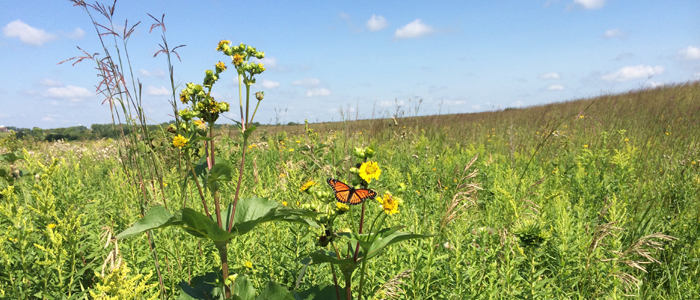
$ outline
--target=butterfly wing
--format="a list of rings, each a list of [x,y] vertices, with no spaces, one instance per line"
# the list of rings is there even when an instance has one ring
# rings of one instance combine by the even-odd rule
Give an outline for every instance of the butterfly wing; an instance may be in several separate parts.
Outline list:
[[[328,179],[327,182],[335,192],[335,196],[338,202],[352,205],[356,205],[361,203],[367,199],[373,199],[377,194],[375,191],[367,189],[355,189],[351,187],[346,184],[335,179]]]
[[[348,201],[351,205],[355,205],[359,204],[368,199],[372,199],[376,197],[377,193],[375,191],[367,189],[357,189],[352,193],[349,200]]]
[[[327,182],[335,192],[335,196],[337,200],[338,201],[342,203],[348,203],[351,197],[353,189],[349,186],[346,184],[335,179],[328,179]]]

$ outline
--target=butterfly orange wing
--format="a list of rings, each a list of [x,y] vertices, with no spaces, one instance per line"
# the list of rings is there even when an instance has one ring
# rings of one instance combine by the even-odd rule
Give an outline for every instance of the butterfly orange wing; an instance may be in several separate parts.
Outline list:
[[[374,191],[366,189],[355,189],[342,182],[341,182],[336,179],[328,179],[327,182],[335,192],[335,196],[338,202],[352,205],[356,205],[361,203],[367,199],[371,199],[378,195]]]
[[[375,191],[367,189],[356,189],[358,190],[354,190],[354,194],[353,192],[350,199],[349,198],[349,202],[351,205],[355,205],[359,204],[368,199],[373,199],[377,194]]]

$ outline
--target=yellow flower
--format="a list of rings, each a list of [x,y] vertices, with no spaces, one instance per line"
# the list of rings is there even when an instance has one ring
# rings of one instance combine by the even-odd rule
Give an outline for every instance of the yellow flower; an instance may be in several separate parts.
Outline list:
[[[294,152],[294,149],[290,148],[289,151],[290,152]]]
[[[586,144],[585,143],[584,148],[588,148],[588,145]]]
[[[286,207],[288,204],[288,202],[284,201],[283,200],[282,205]]]
[[[337,202],[336,203],[336,210],[340,212],[344,212],[349,210],[349,206],[343,203]]]
[[[218,73],[220,73],[226,70],[227,68],[225,64],[223,62],[219,61],[215,66]]]
[[[584,118],[584,116],[582,115],[580,115],[579,118]]]
[[[629,139],[627,138],[626,137],[624,141],[626,142],[629,142]]]
[[[233,59],[233,61],[234,65],[239,66],[240,66],[243,61],[243,56],[239,54],[234,54]]]
[[[390,194],[392,193],[386,192],[383,197],[377,197],[377,201],[381,204],[383,209],[386,214],[391,215],[395,214],[399,212],[398,210],[399,204],[403,203],[402,199],[395,197],[394,197]]]
[[[202,120],[195,120],[193,122],[196,127],[201,130],[206,130],[207,128],[207,124]]]
[[[218,44],[216,50],[218,51],[222,51],[224,48],[224,44],[228,46],[232,42],[229,40],[221,40]]]
[[[249,269],[252,269],[253,265],[252,266],[252,262],[248,261],[245,261],[244,264],[245,267]]]
[[[669,135],[669,133],[667,132],[664,134]]]
[[[433,168],[432,171],[436,171],[436,168]]]
[[[309,180],[300,187],[300,191],[303,192],[307,191],[308,190],[313,186],[316,185],[316,182],[312,180]]]
[[[57,225],[53,223],[51,223],[47,225],[48,228],[53,229],[57,227]]]
[[[296,143],[299,144],[301,142],[298,140],[296,140]]]
[[[173,140],[173,146],[180,148],[181,148],[187,145],[188,141],[188,139],[178,134]]]
[[[267,69],[264,68],[264,64],[260,63],[258,65],[260,69],[261,72],[263,72]]]
[[[373,178],[378,180],[379,177],[381,173],[381,169],[379,167],[377,162],[368,161],[368,162],[363,163],[360,167],[359,173],[360,177],[368,183],[370,183],[372,179]]]
[[[188,97],[186,90],[183,90],[180,95],[180,99],[183,104],[186,104],[187,102],[187,95]]]
[[[16,243],[18,240],[15,238],[8,238],[8,240],[14,243]]]

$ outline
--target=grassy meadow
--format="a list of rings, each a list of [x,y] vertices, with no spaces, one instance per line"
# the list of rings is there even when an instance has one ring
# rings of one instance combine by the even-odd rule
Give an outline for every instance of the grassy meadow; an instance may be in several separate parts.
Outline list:
[[[355,148],[370,147],[382,173],[369,184],[381,197],[388,191],[401,200],[397,213],[384,216],[377,198],[364,201],[368,218],[381,215],[386,227],[402,225],[404,232],[430,235],[393,244],[362,267],[364,290],[353,289],[353,299],[624,299],[698,299],[700,289],[700,83],[696,82],[533,107],[471,114],[420,116],[359,120],[291,126],[261,126],[243,144],[240,132],[234,126],[216,133],[216,161],[232,166],[232,179],[221,181],[217,191],[199,200],[198,185],[190,178],[182,151],[172,146],[173,137],[165,130],[131,138],[82,142],[28,142],[7,138],[2,141],[0,154],[15,153],[23,159],[13,160],[6,154],[0,164],[4,178],[0,182],[0,299],[187,299],[180,289],[222,265],[216,244],[171,227],[120,239],[113,239],[158,205],[173,213],[184,207],[203,213],[203,203],[234,201],[242,154],[246,150],[239,192],[241,198],[256,196],[273,200],[279,207],[327,212],[337,207],[325,179],[333,178],[352,183],[359,161]],[[305,258],[318,249],[334,249],[322,239],[340,235],[347,228],[354,232],[363,210],[359,204],[335,220],[334,233],[296,222],[266,222],[232,240],[226,249],[229,273],[244,276],[255,291],[249,299],[266,299],[258,292],[274,281],[292,293],[289,299],[312,299],[309,289],[326,287],[335,296],[334,281],[344,285],[338,272],[327,264],[303,264]],[[205,148],[192,149],[194,158],[204,157]],[[300,187],[310,181],[317,183],[304,192]],[[208,294],[204,299],[220,299]]]

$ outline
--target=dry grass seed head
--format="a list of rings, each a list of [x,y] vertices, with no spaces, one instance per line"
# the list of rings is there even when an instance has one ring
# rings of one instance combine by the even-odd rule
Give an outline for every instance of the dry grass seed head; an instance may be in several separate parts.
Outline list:
[[[410,273],[415,269],[410,269],[402,272],[396,276],[385,283],[378,289],[373,298],[378,299],[397,299],[404,290],[400,286],[405,283],[401,280],[410,277]]]

